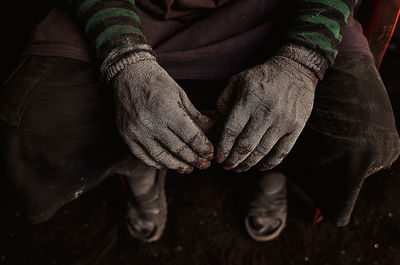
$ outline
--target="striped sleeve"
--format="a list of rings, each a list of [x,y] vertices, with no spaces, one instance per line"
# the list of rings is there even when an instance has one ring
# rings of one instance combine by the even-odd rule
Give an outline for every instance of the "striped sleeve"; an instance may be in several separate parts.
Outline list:
[[[288,40],[295,43],[317,51],[323,54],[328,60],[331,66],[333,63],[335,58],[338,53],[338,49],[342,39],[341,31],[347,23],[348,19],[358,0],[299,0],[300,4],[296,12],[293,25],[287,35]]]
[[[100,71],[104,73],[105,69],[122,58],[126,57],[130,53],[145,50],[151,51],[151,47],[146,44],[146,39],[142,32],[140,19],[136,11],[135,0],[67,0],[72,8],[84,32],[95,52],[98,64],[100,65]]]

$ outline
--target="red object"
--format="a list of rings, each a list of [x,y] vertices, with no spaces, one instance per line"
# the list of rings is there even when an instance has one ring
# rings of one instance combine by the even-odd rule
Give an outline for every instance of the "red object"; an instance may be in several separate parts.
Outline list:
[[[372,0],[360,5],[361,13],[360,17],[362,21],[364,32],[367,38],[378,69],[388,47],[395,30],[396,25],[398,22],[400,14],[400,0]]]
[[[123,192],[128,192],[128,190],[126,182],[123,175],[122,174],[118,174],[119,179],[121,183],[122,189],[125,191]]]
[[[396,20],[395,18],[394,26],[390,34],[390,36],[386,44],[384,49],[384,53],[385,53],[389,45],[391,38],[392,38],[396,28],[396,26],[399,20],[400,14],[400,8],[397,13]],[[382,61],[383,57],[383,55],[380,59],[379,64],[380,65]]]
[[[371,39],[372,34],[375,26],[377,23],[379,15],[380,8],[383,0],[378,0],[373,11],[368,23],[366,26],[364,31],[366,36],[368,40]]]
[[[321,222],[324,218],[321,214],[321,213],[319,208],[316,208],[316,210],[313,220],[313,224],[317,224]]]

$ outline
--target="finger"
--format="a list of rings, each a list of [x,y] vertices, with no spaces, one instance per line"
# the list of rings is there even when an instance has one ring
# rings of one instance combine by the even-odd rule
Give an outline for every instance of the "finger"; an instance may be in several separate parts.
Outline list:
[[[182,90],[181,93],[181,99],[186,111],[192,120],[205,132],[209,131],[213,126],[215,122],[215,121],[204,115],[199,111],[198,111],[189,99],[186,93]]]
[[[123,138],[131,151],[135,156],[148,165],[162,170],[163,166],[154,160],[147,152],[144,148],[134,141],[130,139],[127,137],[123,136]]]
[[[171,152],[164,148],[160,143],[155,140],[148,138],[141,141],[140,142],[141,144],[147,151],[155,161],[169,169],[175,170],[180,173],[189,173],[193,171],[193,167],[192,167],[185,162],[180,160],[174,156]]]
[[[273,168],[280,164],[281,162],[287,155],[290,151],[294,145],[300,133],[294,133],[290,134],[286,134],[281,138],[279,140],[268,155],[263,158],[260,163],[259,168],[262,171],[268,170]]]
[[[238,165],[237,170],[237,172],[245,171],[249,169],[255,165],[265,157],[271,150],[280,138],[279,128],[275,126],[271,126],[267,131],[261,139],[259,143],[249,156],[242,162]]]
[[[244,111],[241,105],[235,105],[232,110],[228,117],[222,132],[221,138],[218,145],[216,153],[216,162],[221,163],[228,157],[237,137],[240,134],[250,118],[250,114]]]
[[[199,127],[191,120],[186,112],[183,109],[181,112],[174,114],[175,118],[174,122],[170,122],[169,129],[174,133],[193,150],[198,154],[203,157],[210,159],[212,159],[213,154],[214,150],[212,143],[208,139]]]
[[[170,151],[176,156],[186,162],[200,169],[205,169],[209,167],[210,161],[198,155],[184,142],[176,135],[168,129],[168,130],[164,132],[159,135],[158,140],[166,149]]]
[[[242,132],[237,138],[231,151],[228,157],[225,161],[225,168],[230,169],[235,168],[237,165],[248,157],[258,145],[269,127],[271,122],[267,120],[260,115],[256,115],[251,117]]]
[[[235,93],[234,93],[237,81],[237,79],[233,77],[234,78],[231,78],[228,84],[223,91],[219,97],[217,101],[217,109],[220,115],[224,117],[227,116],[230,110],[233,105],[235,97]]]

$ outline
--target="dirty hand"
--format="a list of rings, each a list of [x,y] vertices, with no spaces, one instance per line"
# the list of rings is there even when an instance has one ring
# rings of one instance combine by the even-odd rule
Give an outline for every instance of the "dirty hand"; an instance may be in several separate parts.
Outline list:
[[[318,80],[315,74],[310,70],[294,60],[281,56],[274,56],[265,63],[254,67],[238,74],[232,78],[218,100],[218,108],[221,113],[227,115],[221,137],[216,150],[216,160],[220,163],[224,162],[224,169],[233,169],[237,172],[245,171],[257,164],[260,170],[268,170],[279,164],[291,149],[304,127],[312,111],[315,89]]]
[[[121,135],[133,154],[149,165],[158,168],[164,167],[175,170],[181,173],[190,173],[194,167],[204,169],[208,167],[213,154],[213,146],[201,129],[208,126],[210,119],[199,112],[192,104],[185,93],[179,86],[156,61],[154,56],[147,52],[141,52],[135,55],[135,62],[128,65],[114,77],[111,83],[115,93],[117,124]]]

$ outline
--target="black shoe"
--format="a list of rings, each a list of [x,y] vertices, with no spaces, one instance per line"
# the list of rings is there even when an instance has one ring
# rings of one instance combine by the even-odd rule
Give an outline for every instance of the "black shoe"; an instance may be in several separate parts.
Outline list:
[[[128,231],[131,236],[144,242],[153,242],[157,240],[161,237],[164,230],[167,218],[167,205],[165,191],[165,178],[167,173],[166,169],[159,170],[154,168],[154,171],[150,170],[145,171],[147,175],[148,173],[157,174],[154,183],[150,190],[145,195],[135,196],[131,193],[127,203],[127,210],[125,219]]]
[[[287,213],[287,201],[286,192],[285,177],[280,171],[272,171],[263,174],[258,184],[258,190],[250,204],[249,210],[245,218],[245,226],[248,233],[251,238],[257,241],[263,241],[263,242],[272,240],[278,237],[286,225]]]

